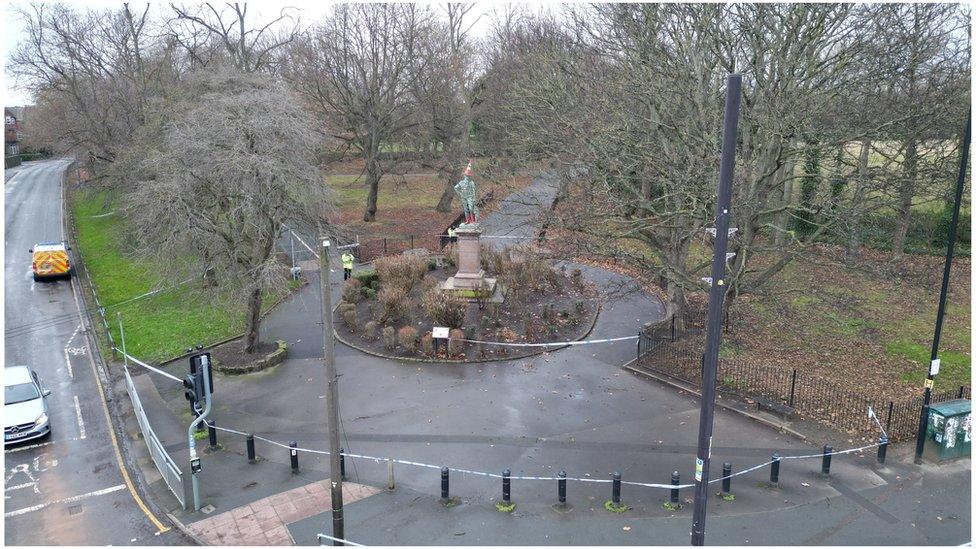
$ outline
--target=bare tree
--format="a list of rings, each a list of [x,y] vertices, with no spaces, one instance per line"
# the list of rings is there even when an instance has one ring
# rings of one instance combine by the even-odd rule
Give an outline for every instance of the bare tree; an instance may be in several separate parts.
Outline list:
[[[398,148],[406,138],[406,132],[418,125],[416,113],[417,101],[411,90],[415,81],[427,68],[423,57],[417,55],[419,37],[431,31],[431,14],[428,8],[412,4],[340,4],[324,23],[315,27],[292,48],[284,74],[334,137],[363,156],[368,190],[364,221],[375,221],[380,178],[395,167],[400,156]]]
[[[175,15],[170,21],[170,37],[182,47],[195,67],[206,66],[223,57],[230,60],[240,71],[255,72],[273,68],[278,62],[277,53],[293,41],[298,33],[298,22],[291,8],[283,8],[276,17],[266,22],[255,22],[254,15],[248,16],[248,3],[229,2],[222,5],[210,2],[189,6],[170,4]]]
[[[307,113],[297,106],[297,100],[288,90],[264,77],[228,69],[210,70],[192,77],[181,102],[167,106],[168,120],[162,127],[162,136],[146,154],[143,165],[147,178],[131,193],[127,215],[134,221],[142,251],[152,255],[170,271],[164,274],[181,280],[189,273],[214,272],[220,287],[237,289],[246,299],[245,353],[252,351],[258,341],[263,291],[286,283],[285,269],[275,257],[274,246],[284,224],[313,233],[324,222],[332,203],[328,190],[321,184],[321,173],[315,162],[320,136],[309,126]]]

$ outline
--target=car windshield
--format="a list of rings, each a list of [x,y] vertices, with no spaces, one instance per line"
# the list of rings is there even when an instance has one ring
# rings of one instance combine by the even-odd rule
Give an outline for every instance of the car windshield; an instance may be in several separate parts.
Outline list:
[[[40,396],[34,384],[30,383],[23,383],[5,387],[5,404],[14,404],[39,398]]]

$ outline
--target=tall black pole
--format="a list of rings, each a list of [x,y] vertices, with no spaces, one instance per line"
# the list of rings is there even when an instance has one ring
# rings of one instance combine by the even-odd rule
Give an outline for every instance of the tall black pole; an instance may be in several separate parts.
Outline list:
[[[698,448],[695,473],[696,482],[692,531],[692,545],[699,546],[704,545],[704,537],[714,409],[718,352],[721,336],[722,309],[727,287],[725,279],[726,255],[729,234],[731,197],[741,91],[741,75],[733,74],[727,77],[727,93],[724,116],[724,128],[716,210],[716,231],[711,276],[706,344],[702,377],[702,385]]]
[[[331,498],[332,512],[332,527],[333,545],[340,546],[345,544],[336,540],[345,538],[344,533],[341,462],[339,440],[338,401],[338,379],[336,374],[335,365],[333,318],[331,291],[330,241],[321,236],[322,245],[320,259],[320,288],[322,301],[323,347],[325,376],[327,384],[326,400],[329,435]]]
[[[924,387],[923,404],[920,416],[916,442],[915,456],[914,460],[917,465],[921,463],[934,376],[936,375],[935,365],[938,358],[938,352],[946,303],[950,272],[957,232],[957,227],[966,174],[971,134],[971,112],[969,113],[964,130],[961,149],[960,167],[957,179],[954,206],[949,231],[947,237],[947,249],[936,321],[928,372]]]

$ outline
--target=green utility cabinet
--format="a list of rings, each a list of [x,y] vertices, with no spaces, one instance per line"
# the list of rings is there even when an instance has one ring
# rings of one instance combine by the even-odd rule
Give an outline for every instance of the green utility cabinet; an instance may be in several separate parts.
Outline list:
[[[971,400],[958,399],[931,405],[929,409],[929,413],[923,457],[931,461],[940,462],[970,455],[971,443]]]

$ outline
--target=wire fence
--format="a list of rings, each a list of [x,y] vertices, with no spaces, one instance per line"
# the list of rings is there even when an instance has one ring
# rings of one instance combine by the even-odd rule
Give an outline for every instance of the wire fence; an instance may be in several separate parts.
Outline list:
[[[872,435],[875,431],[874,422],[864,413],[869,407],[876,413],[892,441],[908,439],[915,436],[922,407],[922,396],[896,400],[866,394],[801,370],[765,366],[732,357],[718,357],[717,391],[756,400],[758,407],[783,415],[796,414],[857,435]],[[638,342],[638,356],[634,364],[637,368],[665,375],[680,381],[700,386],[704,351],[704,332],[696,327],[684,328],[672,317],[642,330]],[[932,394],[932,402],[936,403],[958,398],[971,398],[971,387],[961,386],[955,389]]]

